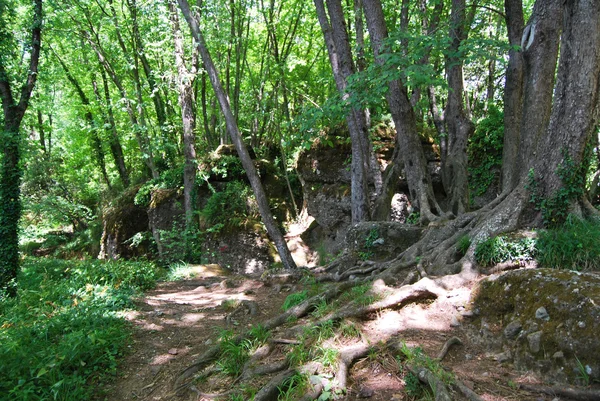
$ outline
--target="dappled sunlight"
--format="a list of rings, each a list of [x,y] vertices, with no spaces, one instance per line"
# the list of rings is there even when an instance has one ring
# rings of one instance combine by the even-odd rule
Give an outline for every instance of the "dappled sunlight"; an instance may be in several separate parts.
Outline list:
[[[260,261],[256,259],[250,259],[246,264],[244,269],[244,273],[247,274],[253,274],[259,272],[264,269],[263,268],[263,263]]]
[[[183,305],[192,305],[202,307],[217,307],[221,305],[224,300],[251,300],[254,298],[243,293],[244,290],[236,289],[236,293],[229,293],[225,290],[217,290],[207,291],[197,288],[193,290],[167,293],[154,296],[148,298],[148,304],[154,306],[161,305],[165,303],[173,303]]]

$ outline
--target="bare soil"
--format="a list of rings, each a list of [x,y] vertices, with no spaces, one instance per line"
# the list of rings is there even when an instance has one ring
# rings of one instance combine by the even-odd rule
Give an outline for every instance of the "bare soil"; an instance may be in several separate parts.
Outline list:
[[[134,326],[134,336],[117,378],[101,391],[109,401],[136,400],[176,400],[189,401],[216,399],[201,393],[223,392],[231,388],[231,382],[211,383],[209,388],[189,390],[175,394],[173,390],[174,381],[183,370],[194,363],[207,348],[216,343],[219,332],[227,328],[239,333],[251,326],[281,314],[283,302],[288,295],[303,288],[301,283],[286,286],[271,285],[263,280],[241,276],[224,276],[222,270],[205,266],[195,278],[183,281],[162,283],[137,301],[138,310],[127,313],[127,318]],[[361,341],[376,345],[399,338],[411,346],[419,346],[434,359],[449,337],[456,336],[462,339],[463,345],[453,346],[441,364],[487,401],[514,400],[552,400],[552,397],[517,390],[518,383],[538,381],[530,375],[516,372],[508,365],[503,365],[486,356],[486,351],[470,342],[466,327],[468,318],[461,315],[467,306],[471,288],[467,287],[454,290],[443,299],[427,300],[405,305],[400,309],[383,311],[353,321],[364,333]],[[387,401],[411,400],[405,390],[405,371],[392,355],[379,351],[357,361],[350,370],[348,390],[342,399],[351,400],[363,399]],[[256,302],[259,312],[255,315],[236,312],[231,306],[237,300],[248,300]],[[330,345],[342,348],[349,345],[349,339],[333,338]],[[286,351],[282,345],[276,358],[283,358]]]

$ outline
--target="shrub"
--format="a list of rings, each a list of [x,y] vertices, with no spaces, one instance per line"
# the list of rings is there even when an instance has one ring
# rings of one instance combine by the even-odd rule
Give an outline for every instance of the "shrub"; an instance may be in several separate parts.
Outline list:
[[[128,325],[116,312],[132,306],[131,295],[140,290],[153,286],[158,273],[156,267],[146,262],[80,262],[45,259],[26,259],[18,278],[19,284],[18,297],[4,300],[0,306],[0,398],[14,400],[76,400],[91,399],[97,383],[116,373],[118,357],[123,353],[129,334]]]
[[[474,134],[469,138],[467,151],[469,162],[468,170],[469,174],[469,185],[470,189],[475,196],[482,196],[492,184],[499,178],[499,169],[501,165],[502,159],[504,128],[503,119],[503,112],[494,106],[490,106],[487,117],[483,119],[478,123]]]
[[[477,244],[475,251],[475,258],[478,264],[485,267],[509,261],[527,261],[535,259],[536,253],[536,240],[533,238],[513,238],[501,235],[492,237]]]
[[[234,181],[227,184],[223,190],[215,192],[208,200],[206,205],[200,213],[201,219],[210,226],[221,224],[228,228],[238,227],[244,224],[247,220],[258,216],[257,211],[252,202],[254,198],[251,188],[242,182],[238,181]]]

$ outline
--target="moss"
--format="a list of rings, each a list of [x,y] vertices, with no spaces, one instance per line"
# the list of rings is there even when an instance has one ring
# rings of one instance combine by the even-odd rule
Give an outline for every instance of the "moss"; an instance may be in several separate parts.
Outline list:
[[[510,321],[518,320],[522,323],[524,332],[514,343],[508,342],[516,348],[516,359],[521,358],[522,362],[530,355],[526,335],[538,331],[542,331],[540,352],[534,355],[538,362],[542,360],[552,361],[552,355],[561,350],[567,362],[564,371],[572,382],[575,378],[574,367],[576,358],[585,363],[600,365],[600,340],[597,335],[599,330],[600,310],[600,278],[592,274],[584,274],[565,270],[543,269],[529,269],[506,273],[496,278],[482,281],[473,294],[473,305],[494,330],[496,335],[502,335],[501,331]],[[548,321],[536,318],[536,311],[541,307],[545,307],[550,317]],[[599,367],[594,369],[597,376]]]

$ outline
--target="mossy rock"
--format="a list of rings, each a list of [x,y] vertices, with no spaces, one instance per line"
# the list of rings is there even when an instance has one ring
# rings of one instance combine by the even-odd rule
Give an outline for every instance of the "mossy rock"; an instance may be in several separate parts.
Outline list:
[[[492,276],[482,281],[473,292],[473,308],[479,318],[474,323],[474,327],[490,348],[499,347],[505,352],[509,349],[516,369],[536,372],[549,381],[584,384],[600,380],[600,299],[600,276],[595,273],[583,273],[565,270],[543,269],[523,269]]]

